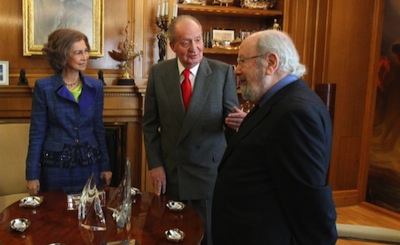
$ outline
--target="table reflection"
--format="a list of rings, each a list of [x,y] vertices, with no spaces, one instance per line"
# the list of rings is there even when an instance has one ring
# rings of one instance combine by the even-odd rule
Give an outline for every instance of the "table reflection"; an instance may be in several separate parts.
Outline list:
[[[203,235],[203,225],[201,219],[189,205],[179,212],[169,210],[166,205],[171,200],[164,196],[158,196],[152,193],[144,192],[141,194],[132,197],[132,214],[131,219],[124,229],[118,229],[112,216],[112,212],[103,206],[106,218],[106,225],[107,229],[104,231],[93,231],[82,228],[79,225],[77,214],[77,210],[69,210],[67,195],[61,191],[53,191],[42,194],[44,199],[42,204],[38,207],[34,208],[28,208],[20,207],[18,202],[13,204],[0,213],[0,244],[5,244],[9,245],[18,244],[49,244],[54,243],[71,244],[138,244],[142,245],[161,244],[172,244],[167,239],[165,234],[167,230],[173,229],[177,228],[185,233],[184,239],[178,244],[199,244]],[[31,223],[28,229],[23,232],[19,232],[11,230],[10,225],[10,221],[17,218],[27,218]],[[106,199],[112,195],[113,188],[106,190]],[[126,243],[120,241],[130,241]]]

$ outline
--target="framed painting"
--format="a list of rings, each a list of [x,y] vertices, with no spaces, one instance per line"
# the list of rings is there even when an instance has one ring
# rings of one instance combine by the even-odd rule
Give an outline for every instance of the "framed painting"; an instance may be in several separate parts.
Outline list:
[[[23,56],[42,55],[43,44],[47,42],[48,35],[53,31],[60,28],[70,28],[78,30],[87,35],[91,48],[90,57],[100,57],[104,55],[103,47],[104,43],[104,0],[66,0],[62,1],[54,0],[22,0],[23,8]]]
[[[229,42],[234,40],[235,38],[235,31],[232,29],[221,29],[213,28],[212,31],[212,40],[215,41],[229,41]]]
[[[247,30],[240,30],[240,37],[242,41],[247,37],[250,35],[251,35],[252,32]]]
[[[367,202],[400,214],[400,146],[400,115],[399,111],[400,105],[400,85],[399,81],[400,75],[400,34],[398,24],[400,21],[400,1],[396,0],[385,0],[383,22],[380,57],[377,69],[378,70],[376,80],[377,84],[376,91],[375,111],[372,132],[372,137],[369,156],[369,164],[366,197]]]
[[[9,85],[9,62],[7,61],[0,61],[0,85]]]

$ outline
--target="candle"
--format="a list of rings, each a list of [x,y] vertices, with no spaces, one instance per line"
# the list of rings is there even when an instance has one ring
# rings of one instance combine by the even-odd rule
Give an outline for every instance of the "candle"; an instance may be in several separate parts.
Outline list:
[[[157,8],[157,17],[160,17],[161,13],[161,8],[160,3],[161,5],[160,1],[158,1]]]
[[[168,3],[169,5],[168,0],[166,2],[165,15],[166,16],[170,15],[169,14],[169,8]]]
[[[178,7],[177,3],[175,1],[173,9],[173,18],[176,18],[177,17]]]
[[[161,15],[164,16],[165,14],[165,1],[162,2]]]

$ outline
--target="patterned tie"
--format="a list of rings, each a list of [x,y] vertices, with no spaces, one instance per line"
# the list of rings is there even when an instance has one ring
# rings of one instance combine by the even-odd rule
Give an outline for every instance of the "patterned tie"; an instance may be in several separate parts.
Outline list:
[[[187,111],[189,106],[192,90],[191,86],[190,77],[190,71],[189,69],[185,69],[183,72],[184,76],[184,79],[181,85],[182,94],[185,110]]]

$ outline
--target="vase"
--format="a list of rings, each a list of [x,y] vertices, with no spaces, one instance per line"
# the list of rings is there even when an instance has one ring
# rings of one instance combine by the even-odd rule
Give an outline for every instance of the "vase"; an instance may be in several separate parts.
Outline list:
[[[81,227],[89,230],[98,231],[102,231],[106,230],[106,226],[105,217],[101,206],[101,202],[98,191],[96,185],[94,175],[93,173],[86,183],[82,191],[78,208],[78,219]]]
[[[130,220],[132,207],[131,188],[131,165],[129,160],[127,158],[125,166],[125,172],[123,177],[117,189],[112,196],[107,206],[107,208],[113,212],[112,216],[116,223],[118,228],[124,228],[129,224]]]

